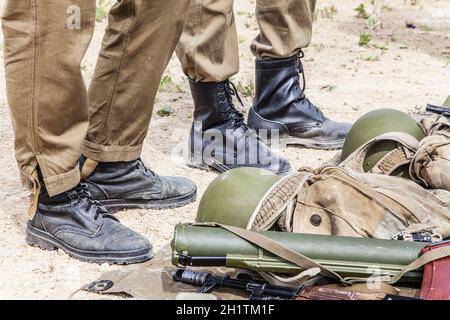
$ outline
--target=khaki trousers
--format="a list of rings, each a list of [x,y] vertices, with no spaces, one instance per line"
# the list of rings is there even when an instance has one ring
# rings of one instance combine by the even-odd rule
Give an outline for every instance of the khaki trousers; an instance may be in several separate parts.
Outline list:
[[[184,73],[190,78],[196,81],[209,82],[221,82],[238,73],[239,69],[239,57],[238,40],[233,9],[233,0],[191,0],[187,21],[177,49],[177,54],[182,64]],[[259,25],[260,33],[251,44],[251,51],[258,58],[284,58],[291,57],[310,44],[312,32],[313,13],[315,8],[316,0],[256,0],[256,17]]]
[[[94,30],[96,7],[96,0],[7,0],[4,6],[2,25],[5,38],[4,52],[7,94],[14,128],[16,156],[24,184],[31,188],[36,182],[36,167],[40,168],[46,186],[50,195],[55,195],[71,189],[80,182],[80,172],[78,164],[81,151],[88,158],[98,161],[130,161],[138,158],[146,135],[159,82],[183,30],[189,0],[123,0],[116,3],[110,11],[108,25],[89,92],[85,87],[80,67],[81,62],[89,45]]]

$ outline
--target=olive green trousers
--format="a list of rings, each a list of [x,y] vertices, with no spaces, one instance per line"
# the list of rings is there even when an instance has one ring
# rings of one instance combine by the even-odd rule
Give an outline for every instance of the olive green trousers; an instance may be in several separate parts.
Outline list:
[[[190,78],[196,81],[207,82],[221,82],[238,73],[239,69],[239,50],[235,19],[233,8],[234,0],[191,0],[187,19],[183,34],[177,47],[177,55],[183,67],[184,73]],[[316,0],[256,0],[256,18],[258,22],[260,32],[251,45],[251,51],[258,58],[285,58],[290,57],[309,45],[311,40],[313,16]]]
[[[55,195],[71,189],[80,182],[79,158],[81,152],[90,159],[98,161],[130,161],[139,158],[150,120],[159,82],[182,33],[189,0],[121,0],[114,5],[109,14],[109,21],[90,88],[86,89],[80,66],[93,34],[96,15],[96,0],[7,0],[3,7],[2,27],[5,39],[4,52],[7,94],[14,128],[16,157],[24,184],[30,188],[36,185],[36,170],[38,166],[50,195]]]

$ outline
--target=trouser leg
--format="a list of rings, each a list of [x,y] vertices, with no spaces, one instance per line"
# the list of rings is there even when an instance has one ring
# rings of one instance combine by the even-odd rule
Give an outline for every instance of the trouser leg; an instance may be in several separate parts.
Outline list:
[[[110,11],[108,27],[105,34],[102,47],[89,91],[89,102],[90,126],[81,152],[90,159],[103,162],[131,161],[139,158],[152,113],[154,102],[161,78],[182,33],[189,0],[121,0]]]
[[[291,57],[310,44],[312,33],[313,14],[315,8],[316,0],[257,0],[256,15],[260,29],[260,33],[251,44],[252,53],[258,58],[284,58]]]
[[[238,73],[239,69],[239,53],[238,42],[235,19],[233,11],[233,0],[191,0],[191,1],[184,30],[176,51],[183,68],[184,73],[191,79],[195,81],[206,82],[220,82],[225,80]]]
[[[78,162],[82,143],[88,124],[87,93],[80,69],[80,65],[93,33],[95,18],[95,0],[7,0],[4,7],[2,25],[5,38],[4,52],[7,94],[14,128],[16,157],[24,184],[29,187],[36,183],[36,168],[39,167],[49,194],[54,195],[69,190],[79,183],[80,176]]]
[[[238,41],[233,11],[233,0],[192,0],[189,10],[187,22],[177,49],[177,54],[182,64],[184,73],[190,78],[196,81],[207,82],[221,82],[236,74],[239,70],[239,58]],[[251,44],[251,49],[256,58],[285,58],[295,55],[303,48],[307,47],[311,42],[313,16],[316,0],[257,0],[256,14],[261,32]]]

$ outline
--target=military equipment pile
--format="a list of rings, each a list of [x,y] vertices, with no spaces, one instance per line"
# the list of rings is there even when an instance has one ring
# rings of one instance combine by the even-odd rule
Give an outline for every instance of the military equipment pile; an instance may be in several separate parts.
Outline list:
[[[428,116],[417,123],[410,115],[394,110],[382,109],[368,113],[355,123],[339,156],[315,169],[301,168],[295,173],[280,177],[262,169],[240,168],[223,173],[211,183],[200,202],[195,223],[176,225],[170,253],[161,258],[166,262],[171,259],[173,273],[169,281],[182,283],[184,290],[201,292],[196,298],[224,298],[220,288],[233,288],[237,295],[225,298],[240,298],[261,299],[368,300],[417,298],[426,299],[450,299],[450,203],[438,198],[436,191],[450,193],[450,123],[447,117],[440,115]],[[155,268],[152,264],[145,268]]]

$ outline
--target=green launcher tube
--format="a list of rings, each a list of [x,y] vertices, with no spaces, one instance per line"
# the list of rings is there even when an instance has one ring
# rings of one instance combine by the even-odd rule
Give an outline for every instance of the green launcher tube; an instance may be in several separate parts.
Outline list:
[[[393,276],[420,256],[420,250],[429,243],[402,241],[330,236],[269,231],[260,233],[307,257],[345,277],[365,277],[386,275]],[[293,274],[303,271],[304,269],[272,254],[228,231],[219,227],[202,226],[187,224],[176,225],[172,246],[173,251],[172,262],[175,266],[211,266],[247,269],[259,272],[269,272]],[[407,273],[401,281],[416,282],[421,281],[423,269]]]

